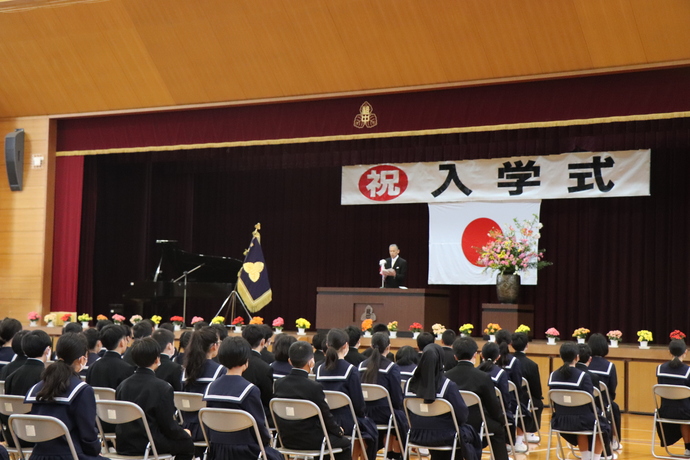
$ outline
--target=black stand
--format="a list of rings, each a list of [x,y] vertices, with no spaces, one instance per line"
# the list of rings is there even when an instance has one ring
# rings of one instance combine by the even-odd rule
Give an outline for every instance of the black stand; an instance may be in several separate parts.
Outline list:
[[[237,300],[247,314],[250,321],[253,317],[242,300],[235,288],[225,300],[218,311],[215,316],[219,316],[220,314],[226,306],[230,302],[231,313],[229,318],[234,319],[235,315],[236,307]]]
[[[183,285],[183,322],[187,323],[186,322],[186,309],[187,293],[187,289],[188,275],[193,272],[199,269],[205,265],[204,262],[191,270],[183,272],[183,275],[174,280],[173,283],[177,283],[180,279],[184,278]]]

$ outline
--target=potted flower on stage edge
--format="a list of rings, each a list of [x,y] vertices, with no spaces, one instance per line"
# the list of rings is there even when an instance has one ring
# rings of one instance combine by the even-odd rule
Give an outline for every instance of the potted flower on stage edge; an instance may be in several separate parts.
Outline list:
[[[586,328],[580,327],[573,332],[572,337],[576,337],[577,338],[577,342],[580,343],[584,344],[587,336],[591,331],[590,330]]]
[[[548,329],[545,333],[545,334],[547,338],[547,344],[550,345],[556,345],[556,342],[559,338],[560,334],[558,330],[552,327]]]
[[[441,340],[442,335],[445,330],[446,330],[445,326],[439,323],[436,323],[432,325],[432,330],[437,340]]]
[[[60,318],[64,325],[65,324],[66,324],[72,320],[72,314],[68,313],[64,313]]]
[[[112,317],[114,324],[122,324],[126,319],[127,318],[122,315],[118,314],[114,314]]]
[[[49,313],[44,316],[44,321],[46,321],[47,325],[47,327],[54,327],[54,323],[57,318],[57,315],[54,313]]]
[[[515,333],[523,333],[528,334],[531,332],[531,328],[526,325],[522,324],[515,330]]]
[[[373,326],[373,320],[371,319],[366,319],[364,320],[363,320],[361,325],[361,329],[364,333],[364,337],[371,337],[371,334]]]
[[[241,333],[242,329],[243,324],[244,326],[244,321],[243,317],[239,316],[238,315],[231,323],[231,324],[234,328],[234,332],[237,333]]]
[[[281,317],[276,317],[272,322],[272,327],[274,327],[276,335],[282,333],[284,326],[284,319]]]
[[[258,316],[253,316],[255,317],[252,317],[249,323],[250,324],[255,324],[260,325],[264,324],[264,322],[263,318]]]
[[[84,314],[79,315],[77,319],[81,322],[83,327],[86,328],[89,326],[89,322],[93,319],[88,313],[84,313]]]
[[[149,319],[154,322],[155,326],[157,329],[162,319],[162,317],[158,315],[154,315]],[[114,317],[113,318],[114,320]]]
[[[225,323],[225,317],[221,316],[215,316],[211,321],[210,325],[211,324],[217,324],[224,325]]]
[[[669,337],[674,340],[683,340],[687,337],[686,336],[682,331],[678,330],[674,330],[674,331],[670,333]]]
[[[423,325],[417,322],[415,322],[410,325],[409,330],[413,332],[413,339],[416,339],[423,329]]]
[[[143,317],[140,315],[134,315],[130,318],[130,322],[134,325],[143,320]],[[107,319],[107,317],[101,318],[99,317],[103,315],[98,315],[100,316],[96,319]]]
[[[502,329],[498,323],[489,323],[485,329],[484,330],[484,334],[489,336],[489,341],[491,342],[495,342],[495,333]]]
[[[638,342],[640,342],[640,344],[639,348],[642,349],[647,349],[649,348],[648,343],[653,340],[653,336],[651,331],[645,330],[639,330],[641,331],[637,331],[638,338]]]
[[[387,324],[387,330],[388,328],[390,338],[397,338],[398,325],[398,321],[392,321]]]
[[[622,332],[618,330],[610,330],[606,335],[610,342],[609,346],[613,348],[617,348],[618,346],[618,341],[619,343],[622,339]]]
[[[203,322],[204,320],[204,318],[199,316],[193,316],[193,317],[190,322],[190,323],[193,327],[197,322]]]
[[[170,320],[173,324],[174,328],[175,331],[179,331],[184,325],[184,318],[180,316],[174,316],[170,318]]]
[[[306,335],[306,329],[308,329],[311,327],[311,323],[307,320],[304,318],[298,318],[295,323],[297,328],[298,328],[298,332],[297,335]]]
[[[41,316],[40,314],[34,311],[33,311],[28,314],[28,318],[30,322],[30,326],[34,327],[38,325],[38,321],[40,320]]]
[[[469,323],[464,323],[459,329],[459,331],[463,337],[470,337],[472,333],[474,328],[473,324]]]

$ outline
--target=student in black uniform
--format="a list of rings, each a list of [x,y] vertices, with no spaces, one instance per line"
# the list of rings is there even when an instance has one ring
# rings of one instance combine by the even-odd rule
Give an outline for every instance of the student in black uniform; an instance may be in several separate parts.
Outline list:
[[[527,334],[523,333],[513,333],[511,347],[515,350],[514,356],[520,363],[522,370],[523,377],[527,380],[536,414],[536,421],[529,413],[525,420],[526,428],[525,441],[532,443],[537,443],[540,439],[538,433],[539,428],[541,424],[541,416],[544,406],[542,389],[538,364],[525,355],[525,351],[527,348],[529,340]],[[523,404],[526,408],[529,398],[529,393],[523,391]]]
[[[312,345],[314,349],[314,357],[316,366],[322,363],[325,359],[324,344],[326,342],[327,334],[328,333],[316,331],[318,332],[312,337]]]
[[[192,335],[192,331],[185,331],[180,335],[179,342],[179,346],[177,355],[174,359],[175,362],[181,365],[184,363],[184,352],[187,347]],[[198,323],[195,323],[195,327]]]
[[[672,340],[669,345],[669,351],[672,357],[672,360],[662,364],[657,367],[656,375],[658,384],[677,385],[690,387],[690,367],[683,363],[687,353],[685,341],[679,340]],[[690,420],[690,399],[682,400],[668,400],[662,399],[659,413],[660,417],[685,420]],[[684,457],[690,457],[690,425],[663,424],[663,428],[666,441],[670,446],[682,438],[685,445]],[[663,441],[659,432],[659,438]],[[659,427],[656,428],[658,433]]]
[[[278,339],[274,337],[273,329],[267,324],[262,324],[261,327],[264,333],[265,344],[263,349],[260,351],[262,359],[269,365],[275,360],[274,354],[275,350],[269,352],[269,348],[273,343],[273,350],[275,347],[275,340]]]
[[[26,397],[24,402],[32,404],[31,414],[50,416],[60,419],[67,427],[80,460],[105,459],[99,455],[101,447],[95,423],[96,415],[96,404],[93,389],[79,378],[78,373],[87,361],[87,339],[80,333],[67,333],[59,338],[56,347],[59,359],[46,369],[43,380],[32,387]],[[64,438],[60,437],[52,440],[36,444],[30,458],[35,460],[54,460],[71,458],[69,447]]]
[[[359,353],[358,349],[360,345],[361,336],[361,332],[359,328],[351,325],[352,326],[347,326],[344,330],[348,336],[348,340],[349,348],[348,352],[344,359],[352,365],[357,366],[366,359],[363,355]],[[325,360],[325,354],[324,357]]]
[[[252,353],[250,353],[248,368],[243,373],[244,378],[258,387],[261,392],[261,397],[265,412],[269,414],[269,404],[270,400],[273,396],[273,372],[271,367],[262,358],[260,353],[265,344],[265,339],[261,326],[254,324],[250,324],[243,329],[242,336],[249,344],[252,349]]]
[[[26,330],[21,330],[15,334],[11,347],[15,355],[14,360],[0,369],[0,380],[4,382],[9,375],[20,367],[26,362],[27,358],[22,349],[22,345],[21,341],[23,337],[31,331]]]
[[[45,364],[51,355],[51,351],[52,341],[46,332],[40,330],[32,330],[22,338],[22,347],[28,358],[24,364],[18,369],[7,377],[5,381],[5,394],[25,396],[31,387],[40,381],[45,368]]]
[[[208,453],[208,460],[243,459],[256,459],[260,451],[258,442],[262,443],[266,452],[268,460],[281,460],[282,456],[274,449],[270,447],[271,437],[268,429],[258,387],[249,382],[242,377],[242,373],[248,365],[248,360],[251,350],[246,340],[239,337],[227,337],[221,344],[218,354],[219,362],[227,369],[227,373],[214,381],[208,386],[204,398],[208,407],[242,410],[252,415],[258,426],[261,439],[257,440],[253,430],[249,429],[233,433],[221,433],[210,430],[209,436],[210,442]]]
[[[140,321],[133,325],[131,329],[132,335],[133,340],[135,341],[142,338],[149,337],[152,335],[154,327],[150,323],[146,321]],[[133,367],[137,367],[134,362],[130,355],[130,345],[126,350],[122,356],[123,360]]]
[[[160,362],[160,348],[158,344],[152,337],[137,339],[131,346],[131,355],[137,367],[133,375],[119,385],[116,395],[116,400],[133,402],[140,406],[144,412],[158,453],[170,453],[178,460],[191,460],[194,455],[194,444],[188,431],[183,429],[176,421],[174,417],[175,409],[173,395],[174,391],[171,385],[155,376],[155,370]],[[143,455],[148,441],[141,420],[117,425],[116,432],[117,453],[127,455]]]
[[[12,348],[12,340],[16,333],[22,330],[22,325],[17,319],[6,317],[0,323],[0,369],[11,362],[14,359],[15,353]]]
[[[522,403],[525,399],[522,388],[522,378],[523,376],[520,362],[509,352],[509,346],[512,341],[511,333],[507,330],[503,329],[496,332],[496,342],[499,346],[500,357],[498,363],[508,374],[509,378],[513,383],[517,390],[518,396],[516,397],[513,391],[509,391],[509,399],[504,402],[509,406],[513,414],[517,414],[517,405],[521,404],[521,410],[523,414],[527,413],[527,405]],[[524,441],[524,433],[516,419],[515,433],[516,433],[514,446],[517,453],[528,452],[528,447]]]
[[[419,354],[413,347],[406,345],[396,351],[395,360],[400,369],[401,380],[406,381],[411,378],[419,362]]]
[[[103,357],[92,364],[87,371],[86,382],[93,387],[105,387],[116,389],[120,383],[133,374],[134,367],[125,362],[122,358],[122,354],[126,349],[127,345],[126,330],[120,325],[108,325],[101,330],[100,339],[103,345],[107,350]]]
[[[174,333],[166,329],[158,329],[152,333],[152,338],[158,343],[161,350],[160,359],[161,363],[155,371],[157,377],[171,384],[174,391],[182,391],[182,377],[183,371],[181,365],[172,361],[172,356],[175,352],[174,345]]]
[[[291,372],[292,367],[289,362],[289,349],[292,344],[298,340],[295,337],[287,334],[279,334],[275,341],[273,348],[274,352],[274,360],[270,365],[272,369],[274,380],[280,378],[284,377]]]
[[[100,358],[98,353],[102,347],[102,344],[100,340],[100,334],[98,330],[94,328],[88,328],[82,332],[86,338],[89,350],[87,363],[84,367],[80,373],[80,375],[85,376],[88,371],[88,369],[94,362]]]
[[[456,338],[456,335],[454,331],[450,329],[446,329],[442,334],[441,343],[442,341],[442,349],[444,353],[444,368],[446,372],[450,370],[455,367],[457,363],[454,352],[452,347],[454,342]]]
[[[417,337],[416,341],[418,350],[420,357],[424,350],[426,346],[435,342],[435,336],[428,332],[421,332]]]
[[[608,354],[609,349],[607,340],[605,336],[599,333],[595,333],[590,336],[587,343],[591,347],[593,357],[589,367],[589,371],[598,375],[601,382],[607,385],[611,401],[609,401],[613,415],[614,422],[618,433],[622,433],[620,408],[616,401],[617,383],[617,373],[615,364],[605,358]],[[614,446],[615,449],[619,446]]]

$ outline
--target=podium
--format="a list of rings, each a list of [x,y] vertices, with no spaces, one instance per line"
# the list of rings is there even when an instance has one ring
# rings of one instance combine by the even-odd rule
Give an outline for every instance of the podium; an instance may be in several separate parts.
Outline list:
[[[375,323],[387,323],[393,321],[398,321],[399,330],[406,331],[413,322],[418,322],[423,324],[426,330],[430,330],[432,324],[437,323],[447,325],[449,320],[449,291],[441,289],[409,289],[387,288],[347,288],[317,287],[316,329],[342,328],[350,325],[360,325],[362,315],[367,307],[371,307],[376,317]]]
[[[482,306],[482,325],[486,326],[489,323],[498,323],[502,329],[506,329],[513,332],[520,324],[524,324],[534,329],[534,306],[525,304],[502,304],[484,303]]]

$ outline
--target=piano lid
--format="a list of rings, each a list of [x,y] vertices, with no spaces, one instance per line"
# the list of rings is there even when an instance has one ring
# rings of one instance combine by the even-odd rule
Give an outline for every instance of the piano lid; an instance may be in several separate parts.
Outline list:
[[[170,281],[175,280],[183,276],[184,272],[188,272],[188,282],[234,283],[242,266],[243,262],[234,258],[191,253],[181,250],[177,241],[171,240],[156,240],[157,245],[161,248],[161,258],[154,276],[154,281]]]

